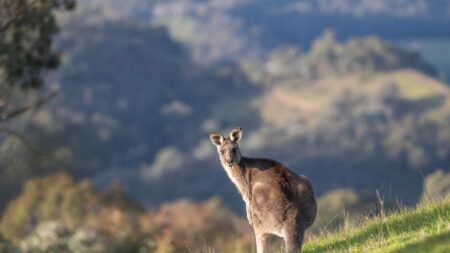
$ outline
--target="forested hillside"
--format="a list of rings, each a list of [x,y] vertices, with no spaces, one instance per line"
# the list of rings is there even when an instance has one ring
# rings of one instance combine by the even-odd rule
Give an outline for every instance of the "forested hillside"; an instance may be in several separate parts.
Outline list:
[[[196,160],[192,154],[207,132],[222,125],[244,118],[243,114],[252,115],[250,107],[237,113],[231,111],[217,114],[218,108],[237,106],[236,97],[244,103],[250,91],[256,92],[257,88],[250,85],[244,75],[234,64],[206,67],[201,67],[192,62],[180,45],[169,38],[164,28],[154,28],[134,23],[125,23],[108,21],[97,25],[80,24],[75,21],[67,23],[66,31],[61,34],[58,44],[66,53],[62,58],[65,66],[48,81],[60,85],[60,95],[53,105],[33,116],[29,131],[35,136],[32,140],[34,145],[45,151],[30,164],[18,165],[24,173],[38,174],[66,167],[79,177],[93,177],[99,185],[107,185],[114,178],[121,177],[127,189],[146,195],[146,189],[141,189],[154,179],[158,179],[166,174],[183,168],[187,170],[194,167],[188,164]],[[10,142],[4,142],[5,149],[11,151],[9,157],[20,155],[35,155],[25,148],[13,148],[16,144],[13,137]],[[167,196],[155,192],[156,200],[145,197],[146,201],[167,201]],[[17,181],[5,177],[5,184],[18,189]],[[13,158],[2,160],[9,166],[14,166]],[[241,122],[251,122],[256,125],[251,117]],[[160,159],[172,159],[171,163]]]

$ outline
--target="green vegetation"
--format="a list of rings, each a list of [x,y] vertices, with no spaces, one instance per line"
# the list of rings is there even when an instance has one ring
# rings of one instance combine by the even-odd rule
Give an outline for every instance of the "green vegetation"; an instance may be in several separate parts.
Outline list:
[[[59,29],[58,23],[55,16],[57,11],[62,12],[72,10],[75,6],[75,0],[38,0],[34,1],[18,0],[0,0],[0,172],[2,191],[9,195],[16,189],[21,188],[13,185],[19,182],[24,183],[23,176],[19,176],[25,171],[21,170],[14,170],[19,167],[6,165],[10,162],[17,164],[45,163],[40,155],[43,153],[21,132],[28,124],[27,117],[55,97],[56,91],[42,97],[38,90],[44,85],[49,70],[54,70],[60,63],[59,55],[52,42]],[[59,148],[59,155],[53,153],[56,162],[62,156],[67,157],[68,153]],[[7,151],[13,149],[17,151],[18,157],[6,157]],[[5,206],[5,199],[0,198],[0,210]],[[28,149],[28,153],[22,151]],[[27,166],[18,166],[22,168]]]
[[[436,200],[440,199],[444,199],[450,195],[450,172],[446,172],[445,170],[436,170],[435,172],[429,175],[425,178],[424,187],[424,192],[422,197],[422,201],[426,201],[430,199],[434,199]]]
[[[0,220],[0,252],[4,253],[16,246],[24,253],[43,253],[56,252],[75,253],[79,252],[118,253],[164,253],[183,252],[187,249],[200,250],[206,245],[229,252],[233,252],[249,250],[252,240],[250,228],[244,220],[229,210],[219,199],[215,198],[199,203],[186,200],[179,200],[156,209],[145,209],[126,194],[118,183],[114,183],[104,191],[96,191],[88,179],[76,183],[67,173],[58,173],[53,175],[29,180],[20,195],[8,205]]]
[[[276,49],[262,62],[247,60],[242,62],[242,66],[248,76],[256,83],[271,87],[268,93],[259,100],[262,119],[271,124],[283,125],[300,120],[310,122],[317,118],[317,114],[328,110],[335,99],[344,93],[353,93],[358,96],[373,97],[391,92],[397,92],[390,95],[406,101],[410,101],[413,108],[415,103],[418,107],[423,106],[440,104],[450,93],[450,89],[443,83],[433,78],[434,69],[420,58],[417,53],[401,50],[375,37],[354,39],[342,44],[337,42],[332,32],[327,32],[321,37],[316,39],[311,50],[303,53],[296,47],[283,47]],[[396,86],[390,90],[389,86]]]
[[[439,202],[423,203],[414,209],[408,209],[402,210],[390,215],[378,217],[371,220],[362,226],[358,226],[350,227],[345,230],[338,233],[328,235],[323,238],[317,239],[307,243],[304,247],[303,253],[324,252],[389,252],[393,253],[408,252],[415,252],[442,253],[450,251],[450,198]]]
[[[350,40],[345,43],[338,43],[333,32],[327,31],[320,37],[315,40],[310,51],[302,54],[299,49],[292,47],[283,47],[276,49],[270,53],[266,62],[260,62],[260,69],[248,68],[249,76],[254,76],[255,73],[260,74],[253,81],[270,85],[299,86],[299,84],[306,85],[312,81],[325,77],[344,77],[356,73],[360,76],[369,76],[374,73],[381,72],[388,72],[401,69],[406,69],[411,68],[432,75],[435,71],[432,66],[423,61],[416,52],[403,50],[383,41],[376,37],[370,37]]]
[[[43,72],[48,69],[53,69],[59,65],[58,55],[53,51],[52,44],[52,39],[57,32],[58,28],[53,11],[60,9],[71,10],[75,5],[75,1],[71,0],[45,0],[35,1],[13,0],[0,0],[0,88],[6,84],[10,86],[19,86],[22,88],[37,88],[43,85]]]

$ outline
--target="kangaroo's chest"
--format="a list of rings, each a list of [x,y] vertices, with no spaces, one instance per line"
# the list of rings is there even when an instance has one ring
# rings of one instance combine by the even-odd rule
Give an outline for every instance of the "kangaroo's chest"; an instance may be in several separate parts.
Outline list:
[[[246,204],[249,204],[251,199],[251,187],[250,189],[251,181],[250,171],[245,171],[245,169],[238,167],[230,167],[224,166],[226,172],[228,176],[232,182],[236,187],[241,195]]]

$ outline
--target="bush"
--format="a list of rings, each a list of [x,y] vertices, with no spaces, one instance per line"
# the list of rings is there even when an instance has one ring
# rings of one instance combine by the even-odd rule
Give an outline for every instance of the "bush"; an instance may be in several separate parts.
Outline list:
[[[8,241],[0,234],[0,253],[17,253],[17,249],[11,245],[12,244]]]
[[[191,250],[201,250],[206,246],[231,252],[249,250],[252,240],[250,228],[245,221],[231,211],[218,199],[212,199],[203,203],[197,203],[186,200],[181,200],[154,210],[146,210],[125,194],[118,183],[113,183],[110,188],[102,192],[95,191],[87,179],[77,183],[65,172],[28,181],[21,195],[9,204],[0,223],[0,229],[5,236],[19,246],[24,253],[58,252],[65,253],[122,253],[133,252],[146,253],[155,252],[160,253],[185,252],[187,247]],[[2,240],[0,242],[0,249],[8,248],[10,244],[5,244]]]
[[[430,199],[436,200],[439,199],[443,199],[450,196],[450,173],[443,170],[438,170],[433,173],[427,176],[426,177],[424,183],[424,192],[422,197],[422,201]]]

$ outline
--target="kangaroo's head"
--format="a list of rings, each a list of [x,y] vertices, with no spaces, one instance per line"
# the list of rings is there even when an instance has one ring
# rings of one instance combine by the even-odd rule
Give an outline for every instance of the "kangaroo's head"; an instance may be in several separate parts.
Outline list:
[[[241,155],[238,143],[242,136],[242,129],[239,127],[233,129],[230,133],[229,138],[226,138],[221,135],[217,133],[211,133],[209,136],[213,144],[216,145],[217,149],[220,159],[221,163],[225,166],[229,166],[230,167],[239,163],[241,159]]]

